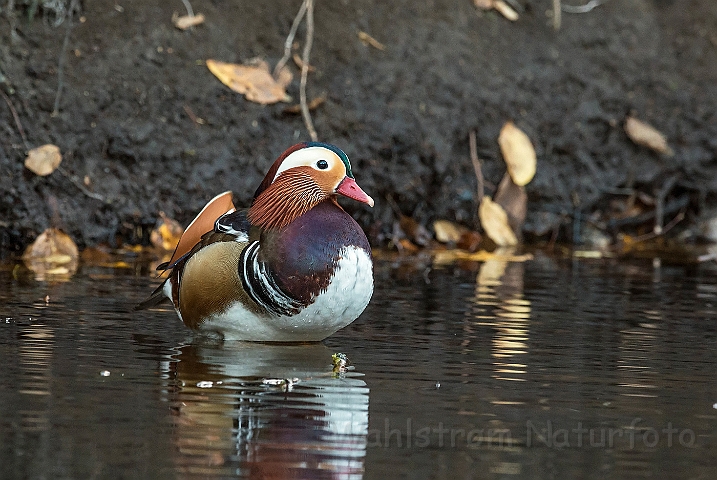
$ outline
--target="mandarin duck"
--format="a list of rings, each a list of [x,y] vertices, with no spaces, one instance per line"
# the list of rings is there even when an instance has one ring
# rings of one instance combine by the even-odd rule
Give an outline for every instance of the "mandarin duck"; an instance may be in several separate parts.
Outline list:
[[[226,339],[269,342],[320,341],[354,321],[366,307],[373,293],[373,265],[369,243],[361,227],[337,202],[337,195],[343,195],[373,207],[374,201],[356,184],[347,155],[334,145],[306,141],[289,148],[275,161],[259,186],[248,209],[237,210],[234,206],[231,192],[224,192],[210,201],[184,231],[170,260],[159,266],[157,270],[170,270],[169,277],[136,309],[149,308],[167,299],[171,300],[180,319],[191,329],[218,332]]]

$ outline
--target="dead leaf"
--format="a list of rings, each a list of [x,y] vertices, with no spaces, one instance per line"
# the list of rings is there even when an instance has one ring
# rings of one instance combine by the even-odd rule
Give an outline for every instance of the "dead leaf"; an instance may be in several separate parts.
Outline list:
[[[625,122],[625,131],[630,139],[636,144],[647,147],[659,153],[671,156],[675,155],[673,151],[669,146],[665,137],[662,133],[650,125],[635,118],[628,116]]]
[[[524,187],[516,185],[508,173],[506,172],[494,195],[493,201],[502,207],[507,215],[509,224],[516,236],[520,233],[527,214],[527,195]]]
[[[464,232],[461,236],[459,240],[456,244],[457,248],[471,252],[476,252],[479,248],[482,241],[482,237],[479,233],[474,231],[469,230]]]
[[[509,224],[508,218],[506,213],[501,206],[491,200],[489,196],[485,196],[479,207],[479,217],[483,228],[490,239],[498,246],[510,246],[517,245],[518,241],[516,236]]]
[[[493,8],[493,0],[473,0],[476,7],[483,10],[489,10]]]
[[[191,27],[204,23],[205,19],[204,14],[198,14],[191,16],[189,15],[179,16],[175,13],[173,16],[172,21],[173,23],[178,29],[185,30]]]
[[[528,254],[516,255],[512,249],[499,248],[492,252],[482,250],[472,253],[465,252],[461,250],[444,250],[434,252],[433,261],[434,265],[445,265],[453,263],[457,261],[465,261],[486,262],[490,261],[509,262],[525,262],[533,259],[533,254]]]
[[[440,243],[456,243],[460,240],[462,235],[467,229],[467,228],[446,220],[436,220],[433,225],[436,238]]]
[[[511,21],[515,21],[518,20],[519,16],[515,10],[502,0],[493,0],[493,7],[507,19]]]
[[[60,165],[62,158],[59,147],[52,144],[47,144],[30,150],[25,161],[25,166],[35,174],[41,176],[46,176],[50,174]]]
[[[535,150],[528,136],[511,121],[507,121],[503,127],[499,135],[498,142],[509,173],[514,183],[519,186],[523,186],[530,182],[535,175],[537,162]]]
[[[398,242],[397,246],[400,252],[405,252],[411,254],[416,253],[420,251],[419,247],[406,238],[401,238]]]
[[[400,228],[411,241],[416,244],[424,247],[429,245],[432,238],[431,233],[421,224],[412,218],[404,215],[402,215],[399,222]]]
[[[374,47],[379,50],[384,51],[386,46],[367,33],[362,31],[358,31],[358,37],[365,45]]]
[[[323,95],[315,98],[308,102],[307,106],[310,111],[316,109],[326,101],[326,97],[327,96]],[[284,113],[297,114],[301,113],[301,104],[296,104],[286,107],[283,111]]]
[[[163,212],[159,212],[160,220],[155,229],[153,229],[150,235],[150,240],[153,245],[158,248],[167,251],[173,251],[178,243],[184,230],[182,226],[175,220],[169,217]]]
[[[285,89],[294,77],[288,69],[283,67],[278,79],[274,79],[269,70],[269,66],[265,61],[259,60],[252,64],[243,65],[227,63],[209,59],[205,62],[210,71],[223,83],[236,92],[244,94],[247,100],[261,104],[271,104],[279,102],[287,102],[291,100]]]
[[[47,276],[69,276],[77,270],[79,253],[77,246],[68,235],[57,229],[48,228],[24,251],[22,258],[26,266],[35,273],[38,280],[45,280]]]
[[[23,255],[23,259],[39,259],[59,263],[67,263],[78,258],[79,254],[78,248],[74,242],[68,235],[57,229],[53,228],[48,228],[26,249]]]

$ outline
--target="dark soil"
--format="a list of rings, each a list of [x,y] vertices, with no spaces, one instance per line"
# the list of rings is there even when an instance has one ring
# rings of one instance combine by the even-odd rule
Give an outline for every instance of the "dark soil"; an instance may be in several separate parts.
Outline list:
[[[676,180],[666,192],[666,222],[682,207],[688,214],[684,229],[717,198],[717,3],[712,0],[610,0],[586,14],[563,14],[562,30],[552,31],[549,0],[516,0],[523,10],[518,22],[509,22],[495,11],[479,12],[470,0],[345,0],[317,2],[315,38],[311,62],[318,70],[309,77],[309,97],[325,94],[328,100],[312,114],[321,140],[337,144],[350,155],[359,184],[378,201],[374,210],[345,201],[376,244],[385,241],[397,216],[385,197],[391,196],[402,212],[427,225],[438,217],[476,226],[476,181],[469,155],[468,134],[475,128],[486,181],[497,185],[505,170],[496,139],[503,123],[510,118],[532,138],[538,154],[538,173],[529,187],[527,231],[548,236],[559,223],[562,237],[574,240],[572,222],[607,210],[632,190],[654,196],[667,180]],[[19,250],[49,225],[62,227],[82,246],[145,242],[161,210],[185,224],[217,193],[233,189],[238,205],[246,205],[271,162],[287,147],[308,137],[300,116],[283,113],[286,104],[263,106],[251,103],[216,80],[203,63],[208,58],[237,63],[259,56],[275,65],[300,1],[237,2],[228,0],[192,0],[193,9],[206,15],[206,23],[189,31],[180,31],[170,23],[174,11],[184,14],[182,2],[86,1],[68,33],[59,114],[52,116],[67,21],[55,27],[53,15],[41,9],[31,22],[22,1],[0,21],[0,86],[14,106],[28,141],[25,145],[7,102],[0,98],[0,237],[4,250]],[[676,156],[664,157],[632,143],[622,129],[625,116],[630,112],[664,132]],[[22,166],[27,149],[47,143],[58,144],[64,155],[61,171],[39,178]],[[357,37],[363,30],[387,46],[384,52],[364,44]],[[298,74],[289,91],[298,100]],[[206,123],[195,124],[188,111]]]

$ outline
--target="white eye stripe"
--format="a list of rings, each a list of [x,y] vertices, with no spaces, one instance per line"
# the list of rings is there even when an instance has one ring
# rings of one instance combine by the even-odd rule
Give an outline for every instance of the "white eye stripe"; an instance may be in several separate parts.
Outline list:
[[[314,146],[303,148],[292,153],[286,157],[278,169],[274,179],[280,174],[288,169],[300,166],[309,166],[318,170],[325,171],[331,170],[335,166],[337,162],[341,162],[341,159],[332,151],[323,147]],[[328,168],[320,169],[316,166],[319,160],[325,160],[328,164]]]

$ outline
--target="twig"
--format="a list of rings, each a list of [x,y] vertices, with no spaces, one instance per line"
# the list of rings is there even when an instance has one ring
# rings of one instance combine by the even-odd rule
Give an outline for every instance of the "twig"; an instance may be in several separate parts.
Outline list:
[[[307,10],[307,0],[304,0],[292,24],[291,28],[284,45],[284,54],[277,64],[274,70],[274,77],[278,78],[279,73],[291,56],[291,52],[293,41],[299,26]]]
[[[196,115],[193,111],[188,105],[184,105],[183,108],[185,112],[190,118],[195,125],[196,126],[202,125],[206,123],[204,119],[201,118],[196,116]]]
[[[10,26],[10,40],[13,44],[17,35],[16,31],[15,18],[14,9],[15,11],[15,0],[8,0],[6,8],[6,17]]]
[[[302,65],[300,89],[300,101],[304,122],[311,138],[314,142],[318,140],[318,136],[313,124],[307,103],[306,92],[306,88],[309,66],[309,59],[313,41],[314,27],[314,19],[313,14],[314,0],[305,0],[306,4],[306,26],[307,30],[302,59],[303,65]]]
[[[303,63],[300,56],[298,54],[294,53],[292,56],[292,58],[299,69],[303,68]],[[315,69],[313,66],[309,65],[309,71],[310,73],[315,71]]]
[[[66,52],[70,34],[73,25],[72,20],[73,14],[77,5],[77,0],[72,0],[67,15],[67,27],[60,54],[58,65],[58,85],[52,113],[51,116],[57,116],[59,113],[59,108],[63,83],[64,68],[66,61]]]
[[[67,178],[83,193],[89,197],[103,202],[106,202],[105,198],[101,195],[90,191],[82,184],[76,176],[70,174],[61,167],[58,167],[58,170]]]
[[[472,129],[469,134],[469,138],[470,156],[474,169],[477,180],[478,205],[479,207],[484,196],[484,181],[480,159],[477,154],[476,131]]]
[[[399,218],[404,216],[403,215],[399,207],[391,194],[385,196],[387,202],[394,212]]]
[[[561,26],[561,0],[553,0],[553,27],[555,31],[560,30]]]
[[[22,139],[26,149],[29,150],[30,148],[23,128],[16,110],[9,97],[0,89],[0,92],[5,100],[7,104],[10,109],[16,124],[17,128]]]
[[[684,219],[686,211],[682,210],[662,229],[659,233],[655,231],[640,235],[634,238],[631,243],[636,243],[645,241],[662,236]]]
[[[386,48],[384,44],[383,44],[367,33],[363,31],[358,31],[358,38],[365,44],[373,47],[383,52]]]
[[[698,263],[702,263],[713,260],[717,261],[717,252],[712,252],[710,253],[704,254],[697,257],[697,261]]]
[[[579,6],[567,5],[561,5],[561,10],[567,13],[575,13],[573,14],[587,13],[591,11],[595,8],[602,4],[607,2],[607,0],[590,0],[587,4]]]
[[[639,225],[654,219],[656,212],[654,209],[645,213],[629,217],[618,219],[613,219],[608,221],[606,227],[611,230],[615,230],[627,226]],[[687,207],[690,202],[690,197],[686,195],[666,202],[663,209],[664,215],[671,214]]]
[[[194,17],[194,15],[192,7],[189,1],[187,0],[182,0],[183,3],[187,11],[189,17]]]
[[[653,230],[656,234],[662,233],[663,229],[662,222],[663,224],[665,198],[673,188],[678,179],[678,175],[674,174],[666,180],[660,190],[657,192],[655,200],[656,204],[655,213],[655,222]]]

